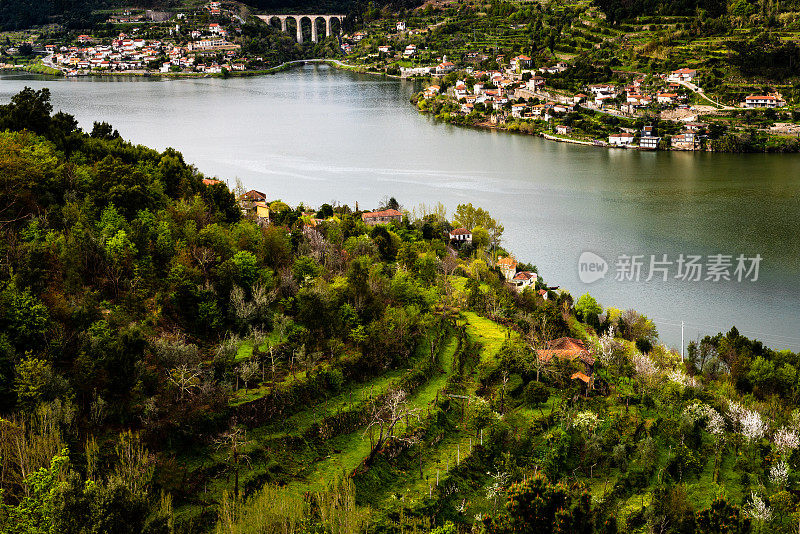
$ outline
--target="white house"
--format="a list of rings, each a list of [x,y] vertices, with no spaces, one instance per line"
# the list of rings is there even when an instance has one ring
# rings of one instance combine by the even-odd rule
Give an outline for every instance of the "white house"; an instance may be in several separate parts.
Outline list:
[[[455,64],[449,61],[444,61],[436,67],[436,74],[445,74],[451,72],[456,68]]]
[[[396,24],[396,31],[400,32],[406,30],[406,22],[404,21],[398,21]]]
[[[538,279],[538,275],[535,273],[527,271],[520,271],[514,275],[514,276],[511,280],[511,282],[520,293],[527,287],[535,287],[535,284]]]
[[[530,68],[532,61],[530,57],[524,55],[520,55],[511,59],[510,65],[512,69],[517,69]]]
[[[654,136],[648,135],[646,136],[644,135],[640,137],[639,148],[642,150],[657,150],[661,137]]]
[[[677,70],[670,73],[667,78],[668,81],[679,82],[691,82],[697,75],[696,69],[682,68]]]
[[[467,242],[470,243],[472,242],[472,232],[464,228],[457,228],[449,232],[449,240],[454,241],[461,243]]]
[[[743,107],[750,108],[771,108],[782,107],[786,105],[786,103],[779,93],[772,93],[765,95],[750,95],[745,98],[745,102],[743,103]]]
[[[526,87],[531,90],[535,90],[544,86],[545,84],[545,78],[538,76],[534,76],[526,83]]]
[[[634,139],[634,135],[626,132],[618,133],[609,135],[609,144],[613,146],[628,146],[632,143]]]
[[[597,97],[607,96],[616,97],[616,89],[613,85],[605,84],[594,84],[589,86],[589,90]]]
[[[657,93],[657,102],[660,104],[672,104],[676,102],[678,95],[675,93]]]
[[[565,125],[557,125],[555,129],[556,134],[563,135],[569,134],[572,130],[573,129],[569,126]]]
[[[521,118],[525,110],[526,106],[525,104],[513,104],[512,107],[512,116],[516,118]]]

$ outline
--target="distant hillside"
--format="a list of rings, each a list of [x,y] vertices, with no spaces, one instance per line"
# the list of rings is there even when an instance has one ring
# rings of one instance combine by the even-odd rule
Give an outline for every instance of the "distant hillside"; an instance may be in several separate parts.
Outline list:
[[[106,15],[96,13],[100,10],[122,7],[129,7],[163,9],[177,8],[185,3],[181,0],[140,0],[136,1],[112,0],[0,0],[0,31],[18,30],[51,23],[60,23],[69,28],[87,28],[106,19]],[[248,0],[243,3],[260,10],[269,11],[333,12],[350,14],[360,13],[368,8],[370,3],[362,0]],[[379,8],[387,5],[396,10],[414,8],[421,4],[421,0],[380,0],[371,4]]]
[[[246,0],[244,3],[265,11],[294,9],[300,11],[325,11],[345,13],[359,13],[364,11],[372,4],[378,7],[389,6],[394,10],[415,8],[422,4],[422,0],[381,0],[370,2],[363,0]]]

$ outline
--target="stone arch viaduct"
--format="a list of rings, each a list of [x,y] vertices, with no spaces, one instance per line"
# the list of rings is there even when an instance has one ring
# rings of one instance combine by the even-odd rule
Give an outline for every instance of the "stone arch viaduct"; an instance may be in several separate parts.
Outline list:
[[[288,33],[287,20],[294,19],[296,23],[296,35],[298,44],[303,42],[303,36],[301,23],[303,19],[308,19],[311,23],[311,34],[313,42],[319,42],[319,33],[317,27],[317,21],[321,19],[325,20],[325,34],[323,38],[333,35],[332,21],[338,19],[340,30],[346,15],[334,14],[283,14],[281,15],[258,15],[257,17],[269,24],[275,19],[279,19],[281,26],[281,30]]]

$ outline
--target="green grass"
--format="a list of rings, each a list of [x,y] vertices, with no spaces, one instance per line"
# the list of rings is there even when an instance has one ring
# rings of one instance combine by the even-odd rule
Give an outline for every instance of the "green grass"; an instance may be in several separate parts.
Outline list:
[[[519,336],[517,333],[484,317],[480,316],[473,312],[469,311],[462,314],[467,321],[466,330],[472,341],[478,341],[481,345],[481,361],[493,360],[507,338],[509,333],[513,339]]]
[[[343,474],[348,475],[353,472],[370,453],[370,442],[369,437],[363,434],[363,428],[351,433],[333,438],[330,443],[332,449],[342,451],[331,455],[313,466],[305,476],[305,480],[296,484],[301,491],[308,491],[319,490],[336,477]],[[457,340],[454,336],[450,336],[442,348],[440,354],[440,362],[444,371],[438,373],[419,388],[409,398],[409,407],[423,410],[431,406],[436,399],[438,394],[444,387],[452,368],[453,360],[457,345]],[[402,421],[396,426],[396,435],[402,435],[406,429]]]

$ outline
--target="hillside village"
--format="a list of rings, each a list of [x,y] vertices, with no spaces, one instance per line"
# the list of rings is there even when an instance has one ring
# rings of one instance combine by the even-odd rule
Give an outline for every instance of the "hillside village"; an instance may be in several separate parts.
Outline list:
[[[56,73],[71,76],[106,74],[217,75],[249,71],[256,72],[278,65],[282,58],[268,57],[271,50],[242,50],[242,43],[247,37],[247,24],[269,34],[264,23],[241,12],[241,4],[211,1],[195,9],[182,12],[163,12],[148,10],[125,10],[111,15],[101,29],[88,33],[60,32],[52,29],[29,35],[4,50],[7,58],[19,57],[22,48],[27,47],[32,54],[40,56],[42,64]],[[0,62],[0,69],[18,69],[26,66],[23,62]],[[293,53],[302,58],[302,51],[294,49]]]

